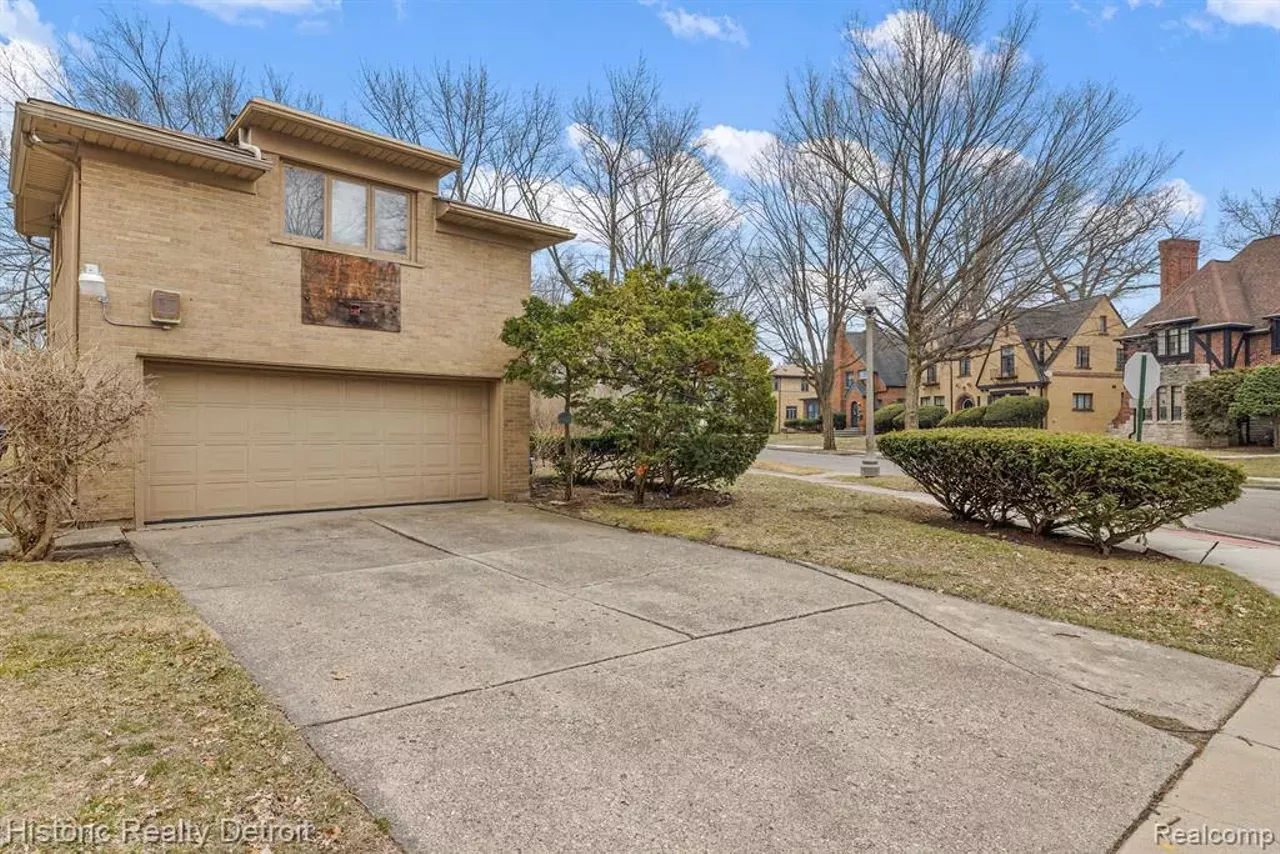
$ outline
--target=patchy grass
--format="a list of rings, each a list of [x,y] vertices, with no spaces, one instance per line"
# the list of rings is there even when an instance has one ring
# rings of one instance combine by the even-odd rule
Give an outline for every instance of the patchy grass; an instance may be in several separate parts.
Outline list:
[[[59,819],[117,827],[124,819],[171,826],[180,820],[209,827],[214,848],[219,848],[219,820],[280,826],[310,823],[316,829],[310,843],[274,844],[271,850],[399,851],[379,824],[312,751],[279,710],[269,703],[219,640],[169,586],[129,557],[32,564],[0,563],[0,815],[40,821]]]
[[[825,470],[819,467],[796,465],[773,461],[756,459],[752,464],[752,468],[767,471],[796,475],[806,476],[822,474]]]
[[[1104,558],[1085,545],[1066,541],[1037,541],[1018,531],[986,531],[980,526],[952,522],[941,510],[912,502],[761,474],[742,478],[732,492],[735,501],[728,505],[686,510],[636,508],[618,504],[585,503],[566,510],[602,522],[837,567],[1181,649],[1263,670],[1272,669],[1280,652],[1280,599],[1223,568],[1192,564],[1162,557],[1115,553]]]
[[[857,484],[901,491],[914,492],[923,492],[922,487],[913,479],[904,475],[885,475],[873,477],[863,477],[859,475],[847,475],[832,475],[827,479]]]
[[[1230,462],[1240,466],[1249,477],[1257,477],[1280,478],[1280,455],[1264,457],[1246,457],[1238,459],[1231,459]]]
[[[790,445],[808,448],[821,449],[823,444],[821,433],[780,433],[769,435],[768,444],[775,445]],[[837,451],[865,451],[865,437],[861,436],[836,437]]]

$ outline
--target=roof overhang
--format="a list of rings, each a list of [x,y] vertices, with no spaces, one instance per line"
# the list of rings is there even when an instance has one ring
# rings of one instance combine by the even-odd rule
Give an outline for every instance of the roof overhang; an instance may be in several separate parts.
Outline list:
[[[224,138],[234,140],[241,129],[259,128],[354,154],[360,157],[422,172],[434,178],[444,177],[460,168],[461,160],[447,154],[361,129],[357,127],[259,98],[254,98],[247,103],[227,128]]]
[[[454,201],[437,200],[436,207],[437,222],[475,232],[482,232],[519,243],[533,250],[543,249],[573,239],[577,234],[564,228]]]
[[[1152,321],[1143,325],[1151,329],[1184,324],[1191,323],[1198,319],[1198,316],[1187,316],[1183,317]]]
[[[206,171],[231,179],[253,182],[272,167],[248,152],[222,142],[38,100],[29,100],[15,103],[9,187],[12,192],[16,230],[27,236],[50,236],[80,146],[89,145],[160,161],[174,166]]]
[[[1192,331],[1212,331],[1222,329],[1251,329],[1255,327],[1252,323],[1244,322],[1234,322],[1229,321],[1202,325],[1192,327]]]

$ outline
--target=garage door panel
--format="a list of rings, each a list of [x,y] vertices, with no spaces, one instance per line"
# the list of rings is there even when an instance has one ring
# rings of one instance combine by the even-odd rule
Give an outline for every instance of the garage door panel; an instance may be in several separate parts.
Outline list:
[[[205,445],[199,449],[197,456],[197,477],[202,482],[214,482],[245,481],[249,479],[249,447],[245,445]]]
[[[396,380],[373,377],[147,365],[147,372],[161,401],[147,426],[144,517],[149,520],[484,497],[487,491],[487,436],[489,387],[483,384]]]

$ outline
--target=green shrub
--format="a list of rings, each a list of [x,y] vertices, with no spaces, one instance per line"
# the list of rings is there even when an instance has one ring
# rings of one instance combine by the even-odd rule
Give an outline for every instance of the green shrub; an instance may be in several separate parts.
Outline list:
[[[988,407],[982,406],[975,406],[965,409],[961,409],[948,414],[938,423],[939,427],[981,427]]]
[[[755,433],[721,433],[708,431],[681,436],[675,440],[672,464],[672,483],[678,488],[708,487],[731,483],[746,472],[767,443],[767,435]]]
[[[843,413],[838,412],[833,414],[833,428],[836,430],[842,430],[846,429],[847,421],[847,416]]]
[[[901,403],[894,403],[883,407],[875,411],[874,418],[874,425],[876,434],[886,434],[901,429],[901,424],[894,423],[898,416],[904,412],[906,406]]]
[[[1234,439],[1238,432],[1239,418],[1231,415],[1230,410],[1235,398],[1237,390],[1249,372],[1248,370],[1224,370],[1187,384],[1185,394],[1185,415],[1195,432],[1205,437]]]
[[[1235,418],[1271,418],[1273,423],[1273,444],[1280,448],[1280,365],[1266,365],[1254,369],[1245,376],[1236,391],[1234,400],[1228,413]]]
[[[1047,398],[1013,395],[997,399],[988,405],[983,420],[983,426],[1013,428],[1023,427],[1030,428],[1042,428],[1049,406]]]
[[[784,421],[784,426],[793,429],[801,431],[813,431],[821,428],[821,419],[801,418],[795,419],[788,419]]]
[[[1074,529],[1107,554],[1115,544],[1192,514],[1237,500],[1245,477],[1241,469],[1191,451],[1085,434],[1054,434],[1031,429],[982,429],[966,428],[904,433],[886,436],[879,449],[943,505],[954,518],[1001,525],[1018,516],[1039,536],[1059,528]]]
[[[917,409],[917,420],[919,429],[930,429],[938,426],[941,420],[948,414],[945,407],[935,406],[922,406]],[[893,421],[894,431],[905,429],[905,406],[903,411],[896,416]]]
[[[574,482],[580,484],[595,483],[603,473],[615,479],[620,479],[619,468],[622,464],[622,449],[624,437],[619,433],[608,431],[603,433],[573,436],[572,444],[574,457]],[[537,434],[541,439],[542,461],[554,466],[563,478],[565,474],[563,434]]]

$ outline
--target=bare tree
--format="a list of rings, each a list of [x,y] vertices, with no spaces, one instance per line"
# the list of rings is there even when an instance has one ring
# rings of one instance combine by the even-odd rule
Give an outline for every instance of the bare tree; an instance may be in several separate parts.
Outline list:
[[[1115,299],[1141,289],[1159,287],[1153,275],[1159,271],[1159,241],[1166,236],[1191,236],[1199,227],[1198,217],[1185,210],[1178,188],[1164,181],[1176,158],[1158,149],[1154,153],[1132,152],[1108,169],[1100,169],[1075,217],[1054,223],[1057,230],[1038,229],[1036,236],[1055,299],[1070,300],[1104,296]]]
[[[1218,227],[1218,241],[1225,248],[1237,252],[1256,239],[1280,234],[1280,193],[1269,197],[1261,189],[1254,189],[1247,195],[1236,196],[1224,191],[1219,198],[1220,217]]]
[[[987,9],[984,0],[916,0],[873,29],[854,22],[848,29],[849,67],[831,78],[813,72],[788,90],[787,133],[844,174],[876,209],[878,223],[865,253],[891,307],[884,318],[889,332],[904,341],[907,359],[906,424],[916,428],[921,375],[925,367],[947,357],[959,343],[1009,321],[1026,307],[1055,298],[1055,284],[1112,225],[1105,216],[1082,217],[1082,210],[1123,206],[1124,198],[1148,184],[1163,156],[1138,154],[1116,161],[1117,133],[1135,115],[1132,106],[1109,87],[1092,84],[1054,91],[1026,51],[1035,20],[1019,8],[990,40],[983,29]]]
[[[766,346],[785,361],[801,367],[818,395],[825,450],[835,450],[834,417],[830,398],[841,373],[848,365],[838,363],[838,340],[844,333],[859,293],[866,287],[859,261],[860,246],[869,242],[863,231],[869,227],[869,212],[850,180],[814,156],[780,141],[775,141],[756,159],[746,193],[747,218],[753,239],[748,250],[747,277],[750,309],[761,329]]]
[[[605,90],[591,89],[574,103],[571,113],[571,135],[576,154],[567,173],[564,197],[567,217],[578,226],[582,238],[601,252],[600,266],[612,281],[625,269],[647,263],[670,268],[679,275],[700,274],[722,291],[733,279],[740,214],[721,186],[714,159],[710,157],[701,138],[699,115],[694,107],[674,108],[662,104],[660,85],[643,61],[627,69],[609,71]]]
[[[105,9],[101,24],[85,37],[53,46],[0,53],[0,97],[12,101],[35,97],[200,135],[219,137],[254,89],[240,66],[192,51],[167,23],[160,27],[141,15],[127,15],[114,8]],[[9,145],[3,145],[3,206],[0,210],[0,337],[41,344],[49,286],[49,247],[46,240],[27,240],[15,232],[8,195]],[[257,89],[267,97],[314,112],[324,112],[324,100],[316,93],[294,86],[291,78],[268,66],[264,68]]]

